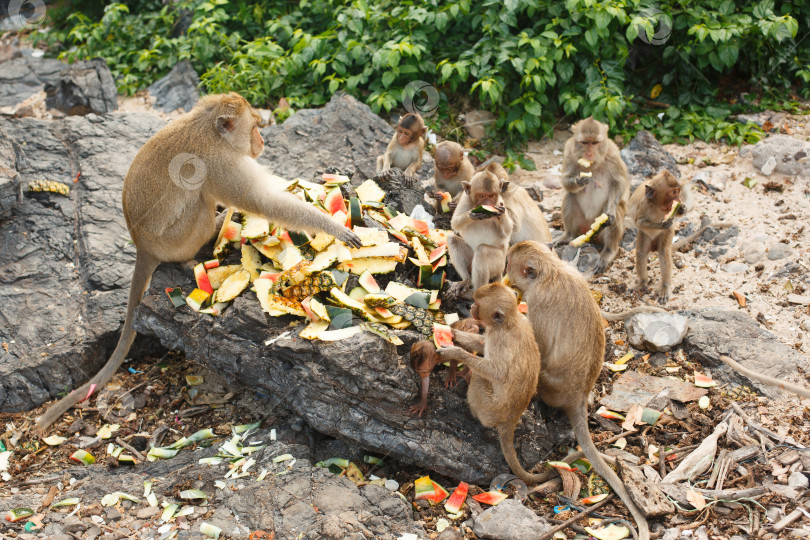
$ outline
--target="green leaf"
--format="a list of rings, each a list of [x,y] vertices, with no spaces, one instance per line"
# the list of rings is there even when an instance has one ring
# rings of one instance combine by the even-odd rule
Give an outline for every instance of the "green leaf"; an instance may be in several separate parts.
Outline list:
[[[394,81],[397,77],[396,73],[395,73],[391,71],[386,71],[382,76],[382,82],[384,87],[388,88]]]

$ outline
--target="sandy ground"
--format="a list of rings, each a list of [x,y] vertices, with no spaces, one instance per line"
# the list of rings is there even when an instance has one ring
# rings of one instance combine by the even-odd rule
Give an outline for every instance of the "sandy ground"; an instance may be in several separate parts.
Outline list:
[[[675,272],[672,298],[666,307],[675,310],[713,306],[742,310],[761,321],[786,344],[810,355],[810,310],[807,306],[787,304],[787,296],[791,293],[805,295],[807,291],[803,282],[810,274],[810,178],[790,177],[776,173],[766,176],[753,166],[750,157],[739,156],[740,148],[699,141],[688,145],[669,144],[664,147],[678,160],[683,179],[692,180],[697,173],[720,191],[714,193],[696,188],[692,189],[695,207],[679,220],[682,227],[689,221],[696,227],[705,213],[714,222],[730,223],[738,226],[741,232],[728,252],[712,260],[705,249],[699,256],[691,249],[677,256],[683,268]],[[543,206],[549,218],[559,212],[564,190],[547,188],[557,180],[562,156],[553,154],[555,150],[561,153],[568,131],[557,131],[554,139],[530,144],[529,154],[537,164],[537,172],[522,171],[517,175],[522,183],[545,182]],[[649,293],[641,297],[630,290],[636,285],[634,253],[622,250],[607,273],[594,281],[594,288],[604,294],[602,305],[607,311],[618,311],[638,304],[655,302]],[[794,254],[779,260],[769,260],[767,256],[741,273],[730,273],[721,269],[730,263],[745,263],[744,252],[759,241],[766,250],[785,241]],[[794,136],[804,140],[810,134],[810,122],[805,116],[791,116],[786,119]],[[776,273],[789,262],[796,262],[803,268],[798,277],[775,277]],[[651,286],[652,291],[661,283],[658,263],[653,259],[650,264]],[[619,283],[627,284],[628,292],[620,297],[608,288]],[[766,182],[776,182],[784,187],[784,192],[764,191]],[[744,294],[748,304],[743,309],[732,295],[733,290]],[[747,176],[759,182],[750,190],[741,183]],[[713,164],[705,166],[704,159]]]

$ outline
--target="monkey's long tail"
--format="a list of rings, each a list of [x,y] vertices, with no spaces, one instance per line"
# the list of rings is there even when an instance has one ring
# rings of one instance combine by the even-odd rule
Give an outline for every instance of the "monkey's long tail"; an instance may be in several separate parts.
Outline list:
[[[623,321],[633,315],[640,313],[668,313],[668,310],[654,306],[640,306],[618,313],[609,313],[604,311],[600,311],[602,317],[609,322]]]
[[[43,431],[76,403],[85,399],[89,394],[94,384],[96,391],[104,387],[123,362],[134,340],[136,333],[133,328],[134,310],[140,302],[151,280],[152,274],[159,264],[158,260],[149,255],[139,253],[136,258],[135,267],[131,284],[126,315],[121,335],[114,351],[102,369],[86,383],[51,406],[36,422],[37,428]]]
[[[514,474],[527,483],[537,483],[542,482],[548,479],[549,475],[543,473],[537,474],[533,474],[526,471],[520,463],[517,457],[514,445],[514,437],[515,423],[510,426],[499,426],[498,433],[502,451],[507,463]]]
[[[584,404],[579,409],[568,414],[575,437],[596,473],[606,480],[611,487],[619,496],[628,508],[636,522],[638,529],[638,540],[650,540],[649,527],[645,517],[630,497],[624,485],[615,472],[605,462],[592,440],[587,425],[587,411]],[[635,537],[636,532],[632,531]]]
[[[771,385],[781,390],[785,390],[806,398],[810,398],[810,389],[755,372],[741,365],[729,357],[724,355],[720,355],[719,359],[726,364],[739,373],[749,378],[765,384]]]

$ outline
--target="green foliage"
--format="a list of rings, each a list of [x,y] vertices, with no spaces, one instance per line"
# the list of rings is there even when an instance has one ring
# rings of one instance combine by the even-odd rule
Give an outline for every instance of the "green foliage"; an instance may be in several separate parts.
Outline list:
[[[273,104],[284,96],[293,107],[321,105],[341,89],[367,102],[376,113],[401,109],[403,88],[414,79],[435,85],[443,97],[438,116],[447,118],[447,98],[463,95],[470,106],[488,109],[497,115],[496,129],[510,147],[548,133],[561,114],[576,118],[592,115],[610,124],[614,131],[628,137],[640,129],[650,129],[665,140],[724,139],[733,143],[757,138],[757,129],[726,120],[735,95],[723,93],[733,88],[765,93],[776,99],[794,91],[808,97],[807,84],[796,90],[796,81],[810,82],[810,47],[802,42],[810,23],[810,6],[804,2],[735,2],[731,0],[478,0],[378,0],[301,0],[295,3],[276,0],[183,0],[165,5],[157,0],[134,0],[107,5],[101,18],[75,13],[45,39],[68,48],[59,55],[70,60],[99,56],[106,58],[122,92],[133,93],[165,74],[179,59],[190,59],[209,92],[237,91],[259,106]],[[178,31],[184,20],[191,23],[185,33]],[[506,160],[510,166],[520,161],[516,155]]]

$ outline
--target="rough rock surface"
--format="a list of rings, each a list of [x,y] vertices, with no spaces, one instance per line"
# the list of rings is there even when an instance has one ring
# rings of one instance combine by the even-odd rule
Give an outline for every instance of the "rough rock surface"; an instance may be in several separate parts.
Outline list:
[[[330,166],[353,171],[365,179],[375,176],[376,156],[382,154],[394,131],[393,127],[371,112],[370,107],[339,91],[323,109],[307,109],[298,111],[281,125],[274,125],[261,130],[267,145],[258,162],[269,165],[274,174],[287,178],[301,177],[309,179]],[[417,174],[422,180],[433,176],[432,161],[425,155],[422,170]]]
[[[629,342],[634,348],[658,352],[665,352],[670,350],[682,341],[687,331],[689,324],[688,319],[682,315],[667,313],[640,313],[628,318],[625,324]]]
[[[0,120],[0,149],[15,143],[17,149],[16,160],[9,166],[24,184],[37,179],[57,180],[71,185],[71,194],[67,197],[51,193],[25,194],[11,219],[0,222],[0,337],[9,347],[0,349],[0,411],[20,411],[32,408],[83,381],[100,367],[115,344],[123,318],[134,258],[134,248],[130,246],[120,203],[122,179],[136,151],[163,123],[151,115],[116,115],[103,119],[89,115],[52,122],[28,118]],[[80,182],[72,183],[78,169],[82,171]]]
[[[663,169],[669,170],[679,179],[681,175],[674,157],[666,151],[649,131],[640,131],[620,153],[622,158],[627,165],[629,174],[639,180],[649,177]]]
[[[45,91],[47,95],[46,102],[47,106],[61,111],[69,115],[85,115],[89,113],[105,114],[117,109],[117,91],[114,80],[105,60],[101,58],[95,58],[91,60],[78,62],[69,66],[61,73],[57,82],[46,84]]]
[[[787,135],[773,135],[764,140],[757,143],[752,150],[753,164],[767,174],[774,171],[780,173],[793,176],[800,175],[810,175],[810,143]],[[771,160],[771,172],[766,172],[764,168]]]
[[[731,369],[719,360],[719,355],[726,355],[751,370],[774,377],[783,378],[797,374],[797,367],[807,371],[810,365],[806,356],[782,343],[778,338],[744,313],[715,308],[682,312],[690,318],[689,329],[684,341],[684,345],[686,352],[697,357],[703,364],[713,368],[713,378],[727,382],[748,385],[765,395],[775,397],[779,393],[770,386],[753,381]]]
[[[551,526],[548,522],[518,501],[510,498],[505,500],[498,505],[489,508],[477,516],[474,523],[473,531],[478,538],[497,540],[530,540],[542,537]]]
[[[199,92],[197,88],[200,82],[198,75],[188,60],[182,60],[176,64],[168,74],[148,87],[148,91],[155,97],[155,106],[167,112],[171,112],[179,108],[189,111],[199,98]]]
[[[31,56],[32,49],[21,50],[22,55],[0,64],[0,107],[7,106],[14,106],[40,91],[44,89],[46,84],[55,84],[59,79],[61,72],[66,68],[66,64],[58,60],[41,58],[35,58]]]
[[[109,468],[99,464],[67,469],[62,479],[67,486],[70,477],[77,479],[73,486],[60,492],[55,501],[78,496],[85,511],[80,514],[83,519],[67,515],[72,508],[46,511],[43,530],[48,538],[89,530],[95,523],[88,514],[99,513],[106,526],[125,535],[141,538],[157,538],[162,509],[149,507],[143,496],[144,480],[153,480],[152,490],[160,501],[184,503],[176,494],[183,489],[200,489],[209,495],[208,502],[194,506],[194,513],[184,518],[191,526],[192,539],[199,537],[200,522],[206,522],[218,526],[228,538],[247,540],[249,533],[259,530],[275,534],[275,538],[378,538],[391,540],[407,532],[426,538],[425,530],[415,523],[409,505],[394,493],[378,485],[357,486],[345,477],[336,476],[325,469],[312,467],[313,459],[309,446],[269,441],[266,432],[251,436],[251,440],[263,440],[269,445],[250,456],[257,461],[250,473],[267,469],[269,473],[263,481],[257,483],[255,474],[245,478],[225,480],[227,488],[216,488],[214,482],[223,478],[228,469],[226,464],[210,466],[197,464],[200,458],[215,455],[219,444],[207,449],[185,449],[170,460],[139,464],[137,468]],[[45,495],[26,491],[3,499],[3,508],[38,507]],[[103,509],[97,505],[104,495],[118,491],[138,497],[140,502],[132,504],[128,501]],[[0,538],[12,531],[21,531],[23,522],[11,524],[3,520],[0,524]],[[286,453],[292,454],[296,460],[290,468],[290,461],[274,464],[271,458]],[[93,452],[100,457],[105,455],[101,446]],[[213,515],[203,518],[212,509]]]
[[[2,138],[0,141],[0,219],[8,217],[14,208],[18,205],[22,198],[22,187],[16,165],[17,161],[17,154],[22,150],[14,143],[8,139]]]

